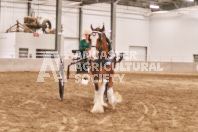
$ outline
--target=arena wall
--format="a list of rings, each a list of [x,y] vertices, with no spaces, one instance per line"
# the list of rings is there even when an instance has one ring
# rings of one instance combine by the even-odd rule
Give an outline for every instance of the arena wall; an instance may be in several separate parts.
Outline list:
[[[128,61],[124,61],[119,64],[116,65],[117,68],[115,70],[119,72],[145,72],[164,73],[186,73],[197,74],[198,72],[198,63],[192,63],[168,62],[136,62]],[[38,71],[42,70],[51,71],[53,68],[54,66],[55,71],[58,71],[59,65],[59,59],[13,59],[2,59],[1,57],[0,62],[0,72],[7,72],[22,71],[20,72],[27,71]],[[64,63],[64,67],[65,71],[67,70],[67,66],[71,63],[71,60],[67,59],[65,59]],[[75,71],[75,65],[73,65],[70,70],[73,71]],[[53,67],[50,67],[50,62],[45,60],[51,60],[49,61],[53,63]]]
[[[40,34],[39,37],[34,37],[32,33],[25,33],[21,32],[17,33],[13,32],[15,33],[4,33],[0,35],[3,35],[3,38],[0,38],[0,58],[19,58],[19,49],[22,48],[27,48],[28,50],[28,57],[26,58],[36,58],[36,51],[37,49],[54,50],[55,48],[55,43],[54,45],[55,39],[55,35],[53,34]],[[64,39],[62,35],[61,38],[61,45],[63,48]],[[62,50],[60,54],[62,56],[64,55],[64,51],[62,47]]]

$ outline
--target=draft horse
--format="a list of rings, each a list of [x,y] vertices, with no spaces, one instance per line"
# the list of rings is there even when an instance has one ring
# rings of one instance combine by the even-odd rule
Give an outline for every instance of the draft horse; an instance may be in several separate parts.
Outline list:
[[[91,24],[92,33],[90,37],[90,45],[91,45],[87,50],[90,60],[90,71],[95,88],[94,105],[91,111],[93,113],[103,113],[104,111],[104,107],[107,107],[107,105],[104,101],[103,97],[105,90],[105,86],[108,85],[107,95],[109,103],[110,104],[113,106],[114,109],[115,105],[115,104],[121,102],[122,98],[117,92],[115,93],[114,94],[113,87],[113,81],[114,69],[115,59],[111,60],[109,60],[107,59],[109,51],[108,46],[108,45],[105,33],[103,33],[105,28],[104,29],[104,24],[102,29],[98,28],[94,29]],[[99,82],[101,82],[101,86],[99,88]]]

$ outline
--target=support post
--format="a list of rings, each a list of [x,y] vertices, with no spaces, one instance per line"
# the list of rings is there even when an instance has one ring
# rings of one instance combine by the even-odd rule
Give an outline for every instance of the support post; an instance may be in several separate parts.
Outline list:
[[[1,0],[0,1],[0,26],[4,26],[2,24],[2,17],[1,19],[2,15],[1,16],[2,13],[2,9],[1,4]],[[0,27],[0,31],[1,33],[1,29]]]
[[[61,54],[61,20],[62,6],[62,0],[56,0],[56,27],[55,42],[55,50],[59,52],[57,53],[61,56],[60,52]]]
[[[82,38],[82,18],[83,18],[82,14],[82,10],[83,9],[79,8],[79,45]],[[82,6],[82,5],[81,4],[81,6]]]
[[[1,31],[4,29],[1,27],[5,26],[3,25],[3,21],[2,14],[3,16],[2,10],[3,12],[1,5],[2,4],[0,0],[0,33],[4,31]],[[5,12],[4,11],[4,13],[5,13]]]
[[[31,4],[32,0],[28,0],[28,14],[26,15],[30,16],[31,14]]]
[[[116,34],[116,2],[115,2],[112,0],[111,3],[111,33],[112,47],[114,51],[116,46],[115,40]]]

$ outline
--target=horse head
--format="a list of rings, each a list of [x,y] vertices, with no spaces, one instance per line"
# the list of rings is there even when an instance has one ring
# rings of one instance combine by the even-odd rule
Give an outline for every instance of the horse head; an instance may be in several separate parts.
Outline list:
[[[108,55],[109,50],[108,47],[105,32],[104,34],[105,29],[104,24],[102,28],[97,27],[97,28],[94,29],[92,25],[91,26],[92,33],[90,37],[91,43],[90,42],[91,48],[91,58],[94,59],[106,59]]]

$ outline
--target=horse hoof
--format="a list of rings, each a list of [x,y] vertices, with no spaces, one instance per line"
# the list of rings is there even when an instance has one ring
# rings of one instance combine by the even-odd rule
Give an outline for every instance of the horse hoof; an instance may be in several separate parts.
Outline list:
[[[115,104],[112,104],[112,109],[116,109]]]
[[[100,113],[104,113],[104,110],[98,110],[100,109],[96,110],[93,109],[92,108],[91,113],[95,114],[99,113],[100,115]]]
[[[103,103],[102,106],[107,107],[108,107],[107,103]]]
[[[91,113],[104,113],[104,109],[102,105],[96,105],[96,103],[91,111]]]

